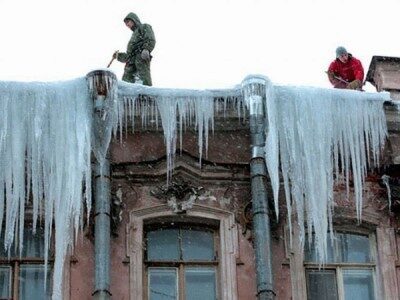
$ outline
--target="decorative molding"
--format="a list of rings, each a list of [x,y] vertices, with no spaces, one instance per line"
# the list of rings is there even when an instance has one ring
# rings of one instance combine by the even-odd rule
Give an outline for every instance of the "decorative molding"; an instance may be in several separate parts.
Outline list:
[[[181,176],[176,176],[171,183],[159,186],[151,190],[150,194],[156,198],[164,200],[174,213],[186,213],[186,211],[192,208],[196,200],[211,200],[216,201],[215,197],[210,195],[210,192],[205,190],[202,186],[194,186],[191,182],[184,180]]]
[[[218,182],[219,186],[231,186],[233,181],[237,185],[242,185],[246,186],[250,184],[249,166],[248,163],[240,163],[230,164],[209,162],[203,159],[201,168],[199,168],[199,160],[185,152],[176,156],[174,164],[174,171],[172,179],[178,176],[189,179],[199,185]],[[128,164],[113,164],[113,178],[128,178],[129,181],[137,183],[149,182],[153,183],[156,181],[164,184],[167,171],[167,166],[165,158],[161,158],[153,161],[144,161]]]
[[[388,201],[385,208],[387,207],[390,211],[396,214],[400,213],[400,178],[398,177],[392,177],[385,174],[380,178],[379,185],[386,190],[386,194],[385,196],[387,197]]]
[[[236,211],[236,218],[241,226],[241,233],[245,236],[247,240],[252,241],[253,236],[252,235],[252,230],[253,226],[252,222],[253,222],[252,208],[252,204],[251,199],[240,206]]]
[[[118,236],[118,228],[120,224],[122,221],[123,211],[126,205],[123,201],[123,196],[122,187],[119,185],[116,191],[112,191],[111,194],[110,216],[111,233],[114,237]]]
[[[192,208],[186,212],[185,217],[189,217],[199,218],[213,222],[219,222],[219,227],[220,245],[219,254],[220,262],[219,266],[220,276],[220,299],[225,300],[238,300],[237,289],[236,260],[238,256],[238,238],[237,227],[235,223],[235,218],[233,213],[223,210],[197,204],[193,204]],[[146,221],[157,218],[166,217],[172,217],[176,216],[171,209],[166,203],[165,205],[159,205],[131,211],[129,214],[129,222],[126,228],[126,251],[129,258],[130,272],[130,299],[143,299],[143,263],[144,249],[145,245],[143,243],[144,231],[143,227]]]

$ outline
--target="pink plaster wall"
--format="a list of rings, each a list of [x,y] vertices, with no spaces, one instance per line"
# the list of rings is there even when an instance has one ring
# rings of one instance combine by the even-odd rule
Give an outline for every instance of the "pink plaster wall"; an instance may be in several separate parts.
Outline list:
[[[92,294],[94,291],[94,247],[92,241],[83,234],[78,239],[74,250],[74,254],[71,259],[70,268],[70,300],[76,299],[87,300],[92,299]]]
[[[146,167],[154,161],[161,160],[165,157],[165,147],[162,135],[158,132],[142,132],[134,135],[130,135],[122,142],[114,142],[111,147],[112,160],[114,168],[118,170],[118,178],[112,178],[112,190],[121,189],[125,206],[122,221],[118,228],[118,237],[112,237],[111,258],[111,292],[114,299],[124,300],[129,298],[129,261],[126,255],[126,228],[129,210],[152,206],[164,202],[150,195],[150,190],[156,186],[165,183],[165,177],[160,178],[142,180],[129,178],[129,171],[122,171],[118,169],[119,165],[129,165],[133,171],[142,169],[134,169],[141,163]],[[250,157],[250,144],[249,135],[245,132],[218,132],[210,136],[207,161],[216,165],[232,164],[242,168],[241,181],[229,183],[230,179],[236,175],[232,172],[229,176],[229,167],[224,166],[225,178],[220,182],[207,179],[213,172],[210,168],[199,171],[205,178],[197,178],[197,184],[206,188],[218,199],[226,199],[222,201],[207,200],[200,204],[228,210],[239,214],[241,208],[250,198],[250,182],[247,163]],[[94,248],[92,242],[86,235],[82,235],[78,240],[70,267],[71,280],[70,285],[71,299],[91,299],[93,291]],[[273,268],[275,285],[276,299],[292,299],[290,264],[285,248],[285,236],[284,232],[285,216],[285,210],[282,203],[280,222],[273,230],[272,250],[273,254]],[[237,263],[237,272],[238,294],[240,300],[256,299],[256,285],[254,252],[252,247],[251,236],[247,233],[242,233],[242,224],[238,223],[239,255]],[[370,177],[365,189],[364,214],[365,221],[378,226],[393,228],[394,216],[390,215],[386,206],[385,190],[378,185],[376,177]],[[348,199],[344,186],[337,186],[335,193],[336,205],[335,212],[344,217],[352,218],[356,225],[353,198]],[[186,132],[182,149],[197,162],[198,150],[196,137]],[[397,260],[396,269],[398,286],[400,279],[400,268]],[[400,245],[399,236],[396,232],[395,238],[396,250]]]

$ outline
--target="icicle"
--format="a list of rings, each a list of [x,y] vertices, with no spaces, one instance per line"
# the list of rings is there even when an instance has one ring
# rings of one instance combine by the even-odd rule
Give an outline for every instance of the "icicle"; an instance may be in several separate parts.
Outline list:
[[[268,86],[266,92],[267,96],[268,132],[266,143],[266,163],[273,183],[275,207],[278,208],[278,190],[280,185],[276,183],[278,156],[281,161],[281,168],[285,191],[289,219],[290,218],[293,200],[297,213],[297,217],[301,232],[300,240],[304,243],[304,224],[307,224],[308,234],[314,233],[317,252],[321,262],[326,260],[327,235],[331,227],[332,220],[334,175],[341,169],[349,190],[349,178],[351,173],[354,186],[355,200],[358,220],[361,220],[362,206],[362,192],[367,169],[370,163],[369,158],[365,153],[367,146],[371,149],[373,160],[370,166],[378,165],[380,152],[386,136],[386,123],[382,102],[387,99],[387,95],[382,95],[339,90],[331,90],[303,87]]]
[[[214,112],[214,102],[212,96],[205,94],[200,101],[195,101],[195,106],[196,125],[198,132],[198,137],[199,159],[201,166],[202,158],[203,148],[204,146],[206,155],[207,155],[208,151],[208,141],[209,125],[210,123],[213,130]],[[203,142],[205,145],[203,146]]]
[[[205,141],[205,147],[206,153],[208,148],[208,138],[209,124],[213,119],[214,105],[212,97],[208,97],[206,95],[200,99],[186,98],[156,97],[157,108],[158,107],[161,118],[166,146],[167,158],[167,181],[169,181],[173,168],[173,163],[176,150],[177,134],[178,126],[177,122],[179,117],[180,138],[182,136],[183,124],[181,123],[191,122],[193,114],[195,117],[195,125],[198,131],[199,158],[201,163],[203,148],[203,141]]]
[[[91,175],[90,162],[91,109],[85,78],[71,81],[55,83],[34,83],[0,82],[0,109],[3,119],[0,123],[0,159],[2,166],[0,170],[0,187],[5,193],[5,211],[4,246],[8,251],[16,236],[14,231],[19,227],[19,241],[15,241],[21,252],[23,248],[23,229],[25,225],[25,216],[24,209],[26,201],[32,200],[32,219],[34,226],[44,210],[45,250],[46,267],[53,225],[55,229],[55,257],[53,281],[53,299],[60,299],[64,261],[68,248],[73,242],[72,235],[83,210],[82,204],[85,197],[87,205],[91,204],[90,180]],[[86,193],[81,195],[85,185]],[[4,199],[2,194],[0,202],[4,203]],[[32,195],[31,200],[29,194],[25,191],[30,191]],[[30,179],[27,183],[24,178]]]
[[[383,175],[381,178],[383,183],[384,183],[387,189],[388,198],[389,208],[389,212],[391,209],[391,203],[392,205],[391,196],[391,189],[389,184],[390,176],[386,175]]]
[[[158,107],[162,122],[164,133],[164,137],[166,145],[167,163],[167,182],[169,182],[171,174],[173,167],[174,158],[176,149],[176,127],[177,109],[176,104],[177,106],[177,100],[173,98],[168,98],[166,97],[161,99],[156,99]]]
[[[277,113],[277,106],[275,101],[267,101],[265,107],[265,114],[267,123],[266,126],[266,140],[265,147],[266,163],[274,193],[273,198],[276,199],[278,198],[279,186],[279,143],[278,145],[279,137],[279,133],[276,127],[278,123],[277,118],[279,117]],[[267,83],[265,94],[266,99],[274,99],[275,97],[274,93],[274,89],[271,83],[268,80]],[[288,213],[289,225],[291,216],[289,212],[291,212],[290,197],[287,200]],[[275,210],[277,219],[279,215],[279,208],[278,203],[279,202],[275,201]],[[291,226],[289,229],[291,230]]]
[[[169,181],[174,165],[174,159],[176,150],[176,146],[179,130],[179,138],[180,148],[182,151],[182,135],[187,126],[193,126],[197,129],[198,135],[198,144],[200,165],[203,155],[203,150],[207,156],[208,146],[208,137],[209,131],[214,131],[214,123],[215,111],[219,112],[219,100],[222,100],[224,104],[223,110],[225,115],[227,108],[236,110],[239,119],[245,115],[244,111],[243,99],[239,88],[228,90],[196,90],[174,89],[163,89],[134,84],[128,84],[123,82],[119,82],[118,89],[119,98],[124,102],[131,101],[135,103],[132,108],[124,111],[125,117],[119,117],[117,122],[120,129],[124,127],[119,123],[126,122],[129,118],[131,122],[132,132],[135,124],[134,118],[139,110],[143,129],[150,123],[154,123],[158,128],[158,113],[159,113],[164,133],[164,138],[166,145],[167,167],[167,181]]]
[[[326,257],[327,235],[332,223],[334,173],[337,181],[345,179],[348,191],[350,174],[354,183],[354,190],[358,219],[362,217],[362,191],[368,166],[379,164],[379,155],[387,133],[382,103],[385,97],[374,94],[346,91],[309,88],[273,86],[268,80],[266,88],[262,85],[248,85],[249,89],[209,90],[160,89],[120,82],[111,89],[111,82],[106,82],[106,96],[102,100],[94,93],[101,82],[89,81],[89,89],[98,101],[102,101],[102,126],[99,131],[92,132],[92,103],[84,78],[68,82],[47,84],[41,83],[20,83],[0,82],[0,115],[3,121],[0,125],[0,191],[0,211],[5,210],[5,228],[1,228],[4,232],[5,246],[8,250],[14,240],[16,230],[24,228],[24,206],[31,191],[33,206],[33,225],[44,212],[45,247],[49,249],[53,223],[55,227],[56,253],[53,280],[54,284],[53,299],[61,297],[62,268],[67,250],[73,247],[73,238],[82,222],[83,199],[90,210],[91,182],[90,149],[94,140],[93,150],[100,163],[104,161],[112,134],[121,138],[123,129],[127,130],[129,121],[134,132],[135,117],[139,115],[143,127],[158,125],[159,116],[163,127],[167,157],[167,176],[169,180],[172,173],[178,133],[182,144],[182,131],[192,125],[198,130],[198,146],[200,163],[205,149],[207,154],[209,130],[213,130],[215,113],[219,113],[222,105],[224,118],[228,109],[235,109],[239,118],[245,117],[244,94],[257,94],[266,99],[266,161],[274,192],[275,208],[278,215],[279,163],[282,174],[289,219],[294,208],[301,228],[301,242],[305,239],[304,222],[309,234],[314,232],[317,252],[322,262]],[[371,157],[364,152],[371,148]],[[19,237],[24,233],[19,230]]]
[[[94,105],[96,112],[93,122],[94,122],[92,136],[93,152],[100,164],[103,165],[107,153],[112,133],[116,136],[118,126],[119,124],[122,130],[122,122],[121,120],[124,112],[122,103],[118,104],[117,100],[118,96],[118,89],[117,85],[112,83],[113,77],[111,76],[87,76],[90,94],[93,95]],[[102,90],[104,86],[106,90]]]

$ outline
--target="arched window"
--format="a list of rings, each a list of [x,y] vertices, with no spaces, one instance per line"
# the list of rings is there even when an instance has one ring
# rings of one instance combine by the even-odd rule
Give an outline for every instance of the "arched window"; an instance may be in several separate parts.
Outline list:
[[[127,228],[127,255],[130,259],[130,299],[210,299],[237,300],[236,261],[238,253],[238,236],[233,213],[222,210],[195,204],[184,214],[175,214],[166,204],[133,211],[130,212],[130,221]]]

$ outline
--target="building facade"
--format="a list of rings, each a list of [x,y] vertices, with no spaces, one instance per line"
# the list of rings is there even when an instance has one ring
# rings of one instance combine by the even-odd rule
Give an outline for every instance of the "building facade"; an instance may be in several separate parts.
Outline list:
[[[238,108],[231,106],[214,114],[214,131],[208,135],[207,151],[200,157],[197,131],[192,128],[183,129],[172,158],[173,166],[166,150],[165,130],[156,125],[158,116],[146,121],[147,126],[140,126],[140,110],[135,124],[129,125],[134,132],[124,133],[122,139],[115,135],[111,142],[107,158],[110,165],[110,175],[96,173],[98,177],[106,176],[109,184],[109,211],[93,210],[88,222],[84,222],[73,249],[69,249],[64,265],[63,276],[63,299],[230,299],[399,299],[400,267],[398,250],[400,246],[399,217],[400,194],[396,193],[400,159],[400,121],[396,105],[390,103],[384,105],[389,135],[382,156],[380,168],[369,169],[364,183],[362,217],[358,220],[351,179],[349,189],[343,184],[334,185],[334,213],[332,219],[335,239],[328,239],[326,262],[322,268],[311,235],[303,250],[300,239],[301,235],[296,213],[292,212],[290,227],[282,183],[281,188],[278,215],[272,203],[273,194],[268,175],[264,179],[268,198],[261,214],[267,214],[269,231],[269,253],[260,258],[271,259],[271,275],[266,272],[267,282],[260,282],[259,277],[264,276],[256,256],[257,231],[253,222],[258,213],[253,206],[252,179],[255,175],[250,163],[254,157],[254,140],[251,135],[251,116],[238,114]],[[50,279],[52,257],[50,253],[48,276],[44,276],[44,254],[40,243],[28,231],[25,235],[25,249],[22,255],[11,254],[11,260],[3,252],[0,270],[0,277],[2,298],[25,299],[40,299],[33,295],[41,295],[44,281]],[[95,282],[98,260],[95,238],[98,232],[95,223],[102,214],[109,220],[109,279],[102,277],[106,282],[98,288]]]

